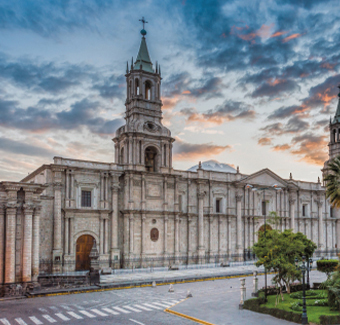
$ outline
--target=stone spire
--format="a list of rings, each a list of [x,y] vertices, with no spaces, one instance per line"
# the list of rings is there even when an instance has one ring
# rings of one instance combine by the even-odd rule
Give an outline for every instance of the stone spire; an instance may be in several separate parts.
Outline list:
[[[340,123],[340,85],[338,86],[339,90],[339,94],[338,95],[339,99],[337,109],[333,120],[333,124],[336,123]]]
[[[134,65],[134,69],[141,69],[148,72],[154,73],[154,71],[150,57],[147,46],[145,36],[147,32],[143,29],[141,31],[142,37],[140,46],[138,54]]]

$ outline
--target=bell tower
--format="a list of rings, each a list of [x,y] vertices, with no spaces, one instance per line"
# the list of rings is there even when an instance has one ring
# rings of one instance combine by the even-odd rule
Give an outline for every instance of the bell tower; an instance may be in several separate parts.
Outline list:
[[[171,136],[171,131],[162,125],[161,76],[161,70],[156,61],[155,69],[149,55],[145,36],[147,33],[144,27],[145,21],[143,16],[142,20],[143,28],[140,32],[142,36],[138,54],[135,62],[131,61],[131,65],[127,64],[126,72],[127,94],[125,105],[126,109],[125,116],[126,124],[118,129],[113,140],[115,144],[115,162],[124,166],[125,169],[130,169],[151,172],[169,172],[172,167],[172,144],[175,140]]]

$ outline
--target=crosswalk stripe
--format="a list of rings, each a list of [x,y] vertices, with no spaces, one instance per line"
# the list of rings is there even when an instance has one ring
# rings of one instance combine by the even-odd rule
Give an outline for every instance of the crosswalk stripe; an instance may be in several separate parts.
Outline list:
[[[132,307],[128,306],[122,306],[126,309],[127,309],[131,310],[135,312],[142,312],[142,311]]]
[[[3,318],[1,319],[0,320],[4,325],[11,325],[7,319]]]
[[[92,314],[91,314],[88,312],[84,310],[82,310],[78,311],[86,316],[88,316],[90,318],[95,318],[96,316]]]
[[[59,317],[61,319],[65,321],[67,321],[71,319],[67,317],[61,313],[56,313],[55,315]]]
[[[82,319],[84,318],[74,312],[67,312],[67,313],[77,319]]]
[[[91,311],[101,316],[108,316],[108,314],[102,312],[97,309],[91,309]]]
[[[172,306],[173,304],[173,303],[165,301],[162,301],[160,302],[168,306]]]
[[[30,316],[32,317],[28,317],[37,325],[42,325],[43,323],[38,319],[34,316]]]
[[[150,311],[152,311],[152,309],[146,307],[145,307],[137,304],[133,306],[137,306],[135,307],[139,308],[143,310]]]
[[[17,318],[15,319],[18,324],[23,325],[27,325],[27,324],[24,320],[20,318]]]
[[[42,315],[42,317],[43,317],[51,323],[53,323],[58,322],[50,316],[48,315]]]
[[[102,310],[103,310],[114,315],[119,315],[119,313],[112,310],[108,308],[102,308]]]
[[[117,310],[121,312],[126,314],[131,312],[123,309],[124,308],[116,307],[112,307],[112,308]]]
[[[157,306],[152,305],[152,304],[145,303],[142,305],[144,305],[151,308],[158,309],[158,310],[163,309]]]
[[[169,305],[168,305],[161,303],[157,302],[153,302],[154,305],[157,305],[163,307],[168,308]]]

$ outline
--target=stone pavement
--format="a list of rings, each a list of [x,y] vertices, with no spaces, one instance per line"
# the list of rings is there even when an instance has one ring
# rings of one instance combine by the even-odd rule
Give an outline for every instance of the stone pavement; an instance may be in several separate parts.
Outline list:
[[[240,278],[226,280],[200,283],[201,287],[206,287],[206,290],[200,290],[200,292],[196,292],[193,286],[191,290],[194,298],[189,298],[171,308],[174,311],[217,325],[245,324],[250,325],[270,325],[274,324],[281,325],[296,324],[278,319],[268,315],[252,312],[248,310],[239,310],[240,294]],[[318,271],[312,271],[311,282],[320,282],[326,280],[326,276]],[[246,277],[247,299],[251,298],[252,286],[252,277]],[[264,276],[259,276],[259,288],[264,286]],[[268,285],[271,285],[271,279],[274,275],[268,275]],[[181,285],[174,285],[175,291]]]

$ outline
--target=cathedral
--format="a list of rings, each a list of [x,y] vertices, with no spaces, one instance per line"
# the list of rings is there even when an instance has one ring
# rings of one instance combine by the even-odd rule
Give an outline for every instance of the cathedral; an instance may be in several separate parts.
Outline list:
[[[172,165],[172,150],[175,139],[171,135],[171,131],[162,124],[161,77],[160,65],[151,63],[146,41],[146,32],[143,28],[140,46],[136,60],[127,66],[126,79],[125,125],[117,130],[113,139],[115,162],[103,162],[55,157],[53,163],[44,164],[19,182],[0,182],[0,285],[18,282],[36,282],[40,274],[89,270],[89,254],[95,243],[99,254],[99,264],[101,268],[122,268],[156,266],[169,266],[178,264],[218,262],[223,263],[233,260],[244,260],[246,251],[257,241],[258,231],[262,229],[270,213],[275,212],[280,217],[275,226],[281,230],[290,229],[301,232],[318,245],[318,251],[336,250],[340,232],[338,211],[332,209],[325,196],[325,188],[319,179],[316,183],[297,180],[291,176],[285,180],[267,168],[247,175],[232,167],[214,162],[201,163],[187,171],[174,169]],[[340,103],[335,116],[330,122],[329,160],[340,154]],[[324,171],[328,169],[326,161]]]

